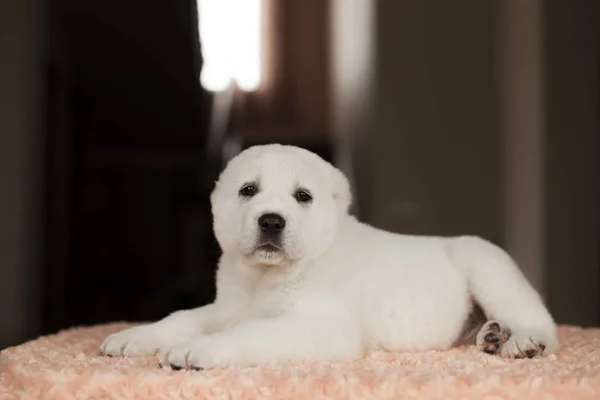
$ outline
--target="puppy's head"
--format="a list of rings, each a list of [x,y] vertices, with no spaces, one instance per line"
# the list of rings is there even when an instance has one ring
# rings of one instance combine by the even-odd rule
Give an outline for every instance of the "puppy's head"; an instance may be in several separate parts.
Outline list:
[[[224,253],[237,253],[250,264],[267,265],[287,265],[300,260],[316,258],[330,247],[337,233],[339,223],[347,213],[351,200],[350,188],[346,177],[338,170],[315,154],[301,148],[274,144],[249,148],[230,161],[221,175],[211,196],[215,235]]]

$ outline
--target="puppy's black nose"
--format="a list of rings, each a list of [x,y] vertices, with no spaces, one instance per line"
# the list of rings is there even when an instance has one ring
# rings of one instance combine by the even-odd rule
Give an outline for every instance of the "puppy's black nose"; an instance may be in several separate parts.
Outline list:
[[[259,227],[263,232],[271,234],[275,234],[279,233],[284,229],[285,225],[285,219],[279,215],[274,213],[263,214],[258,220]]]

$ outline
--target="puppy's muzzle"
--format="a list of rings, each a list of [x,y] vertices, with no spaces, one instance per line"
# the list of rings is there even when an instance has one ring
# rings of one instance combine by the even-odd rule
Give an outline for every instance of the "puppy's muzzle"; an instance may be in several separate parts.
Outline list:
[[[278,236],[285,228],[286,222],[284,218],[278,214],[272,213],[264,214],[258,218],[258,224],[260,229],[262,233],[269,236],[274,237]]]

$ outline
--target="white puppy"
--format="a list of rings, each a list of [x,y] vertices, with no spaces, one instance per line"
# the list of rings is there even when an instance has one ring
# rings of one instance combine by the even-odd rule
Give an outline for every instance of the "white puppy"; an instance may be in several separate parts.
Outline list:
[[[414,351],[450,348],[463,338],[475,305],[483,310],[488,321],[476,327],[476,344],[483,351],[505,357],[522,358],[555,352],[559,347],[555,323],[540,298],[508,255],[498,247],[480,238],[467,236],[451,238],[400,235],[383,231],[359,222],[348,214],[351,197],[348,181],[340,171],[311,152],[291,146],[269,145],[250,148],[232,159],[221,175],[211,196],[215,233],[223,252],[217,274],[217,295],[214,303],[200,308],[177,312],[153,324],[136,327],[109,336],[100,347],[104,355],[147,356],[158,353],[162,364],[178,368],[200,369],[233,364],[259,364],[280,360],[357,359],[367,350]]]

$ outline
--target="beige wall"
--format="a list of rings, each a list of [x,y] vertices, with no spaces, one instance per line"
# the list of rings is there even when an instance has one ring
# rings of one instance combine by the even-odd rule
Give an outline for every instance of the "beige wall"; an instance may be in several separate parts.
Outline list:
[[[408,2],[402,1],[357,1],[364,8],[370,7],[371,13],[352,12],[338,2],[339,16],[334,21],[334,29],[340,44],[333,62],[334,74],[334,113],[337,117],[336,132],[344,141],[350,135],[355,150],[354,167],[357,177],[361,217],[379,227],[407,233],[451,234],[471,233],[480,234],[494,241],[502,241],[501,204],[501,156],[497,123],[497,97],[494,79],[494,23],[491,2],[467,1],[472,12],[468,14],[454,4],[433,0]],[[372,44],[361,39],[352,44],[352,39],[363,35],[372,36]]]
[[[408,2],[378,1],[378,65],[375,127],[371,139],[374,153],[372,191],[379,205],[372,216],[372,223],[387,229],[424,234],[479,234],[495,241],[502,241],[501,211],[500,158],[496,108],[496,87],[494,83],[494,23],[491,2],[465,1],[470,10],[469,14],[453,3],[430,0]]]
[[[41,99],[39,90],[42,68],[42,53],[37,40],[40,18],[40,7],[29,0],[9,0],[0,2],[0,195],[0,347],[16,343],[35,334],[39,320],[38,308],[39,272],[38,268],[41,260],[41,208],[42,190],[40,173],[42,146],[40,111]]]
[[[547,1],[546,20],[546,53],[547,135],[546,176],[547,214],[548,281],[550,293],[549,305],[558,320],[574,324],[593,325],[600,323],[598,291],[600,282],[599,237],[598,157],[600,124],[600,81],[600,4],[594,0],[583,0],[575,2]]]

